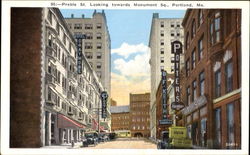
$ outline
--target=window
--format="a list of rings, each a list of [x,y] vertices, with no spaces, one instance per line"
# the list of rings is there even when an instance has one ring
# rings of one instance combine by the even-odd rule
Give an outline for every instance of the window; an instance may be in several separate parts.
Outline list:
[[[207,131],[206,133],[207,129],[207,118],[203,118],[201,121],[201,131],[200,129],[201,135],[201,145],[202,147],[206,147],[207,143]]]
[[[160,34],[163,38],[164,34],[164,31],[162,29]]]
[[[219,108],[215,109],[215,144],[216,148],[220,148],[221,144],[221,110],[222,109]]]
[[[164,63],[164,57],[160,57],[160,62],[163,63]]]
[[[180,36],[180,32],[177,32],[176,35],[177,36],[179,37]]]
[[[189,37],[189,33],[187,33],[186,36],[186,43],[185,41],[186,49],[190,48],[189,47],[189,43],[190,43]]]
[[[200,40],[198,42],[198,58],[200,61],[203,57],[203,47],[204,49],[203,44],[203,35]]]
[[[191,97],[190,86],[188,86],[186,91],[187,95],[187,105],[191,104]]]
[[[56,25],[56,27],[57,33],[60,34],[60,26],[58,22]]]
[[[200,86],[200,96],[204,95],[205,91],[205,75],[204,71],[202,71],[199,76]]]
[[[161,54],[164,54],[164,48],[161,48],[160,51]]]
[[[91,24],[85,24],[85,29],[93,29],[93,25]]]
[[[164,70],[164,66],[160,66],[160,69],[163,70]]]
[[[180,21],[179,23],[178,21],[176,26],[179,28],[180,28]]]
[[[198,26],[200,26],[203,22],[203,12],[200,8],[198,15],[198,20],[199,18],[198,22]]]
[[[102,43],[97,43],[97,49],[101,49],[102,47]]]
[[[194,69],[195,67],[196,60],[195,57],[196,59],[195,54],[195,48],[192,53],[192,57],[191,62],[192,62],[191,69]]]
[[[97,39],[101,39],[102,38],[102,34],[100,33],[95,34],[97,35]]]
[[[93,48],[92,43],[88,42],[86,42],[85,45],[85,49],[92,49]]]
[[[52,17],[53,15],[51,11],[49,11],[48,14],[48,19],[51,25],[53,24],[52,21]]]
[[[101,23],[97,23],[96,27],[98,28],[96,29],[101,29],[102,28],[102,24]]]
[[[196,88],[197,86],[196,81],[193,81],[192,85],[193,87],[192,100],[193,101],[195,101],[197,96],[196,92]]]
[[[102,72],[98,71],[96,72],[98,77],[101,78],[101,73]]]
[[[161,24],[160,24],[162,28],[164,27],[164,23],[165,22],[161,21]]]
[[[93,39],[93,33],[86,33],[86,39]]]
[[[221,23],[220,24],[221,20],[221,17],[220,12],[216,12],[213,18],[211,19],[210,24],[210,41],[211,45],[212,45],[220,41],[221,37],[220,39],[220,33],[221,29],[220,31]]]
[[[97,62],[97,68],[100,69],[101,67],[101,62]]]
[[[163,38],[160,42],[160,45],[164,45],[164,41]]]
[[[170,26],[173,28],[174,26],[174,21],[173,23],[172,21]]]
[[[78,23],[76,24],[74,24],[74,29],[82,29],[82,24]]]
[[[64,32],[63,37],[63,42],[66,46],[66,34]]]
[[[102,53],[101,52],[97,52],[97,59],[101,59],[102,57]]]
[[[221,73],[220,69],[216,71],[215,74],[215,98],[222,96],[221,95]]]
[[[234,104],[232,103],[228,104],[227,105],[227,140],[228,148],[232,148],[232,144],[236,143],[235,142],[234,127]]]
[[[227,62],[225,66],[226,80],[225,79],[226,85],[226,93],[228,93],[232,91],[233,89],[233,64],[231,60],[228,61],[230,62]]]
[[[85,53],[87,58],[90,59],[94,58],[93,57],[93,53],[91,52],[87,52]]]
[[[194,21],[193,19],[192,26],[192,33],[191,38],[194,38],[196,31],[195,19]]]
[[[186,76],[188,77],[190,73],[190,64],[189,59],[187,59],[186,64]]]

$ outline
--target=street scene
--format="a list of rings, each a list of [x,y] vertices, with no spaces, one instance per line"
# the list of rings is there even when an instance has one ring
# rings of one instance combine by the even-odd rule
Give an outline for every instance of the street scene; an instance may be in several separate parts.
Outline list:
[[[160,150],[175,149],[227,149],[238,150],[242,148],[241,111],[242,107],[241,54],[241,22],[242,15],[241,9],[196,9],[174,10],[106,10],[43,8],[11,8],[10,110],[10,148],[72,149],[156,149]]]

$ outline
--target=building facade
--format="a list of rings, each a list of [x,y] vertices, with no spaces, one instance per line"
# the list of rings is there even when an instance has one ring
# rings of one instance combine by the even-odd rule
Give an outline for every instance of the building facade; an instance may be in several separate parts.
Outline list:
[[[12,24],[18,25],[18,28],[14,27],[11,28],[13,38],[20,41],[24,38],[30,38],[24,45],[20,42],[16,42],[11,45],[12,61],[18,61],[16,57],[17,53],[22,53],[21,57],[30,57],[30,63],[27,63],[28,66],[24,68],[24,61],[21,61],[20,64],[14,63],[11,69],[14,73],[16,69],[23,70],[23,73],[27,73],[30,80],[24,79],[24,75],[17,76],[11,73],[12,80],[11,87],[13,91],[11,106],[11,147],[38,147],[46,145],[70,143],[80,141],[82,136],[86,130],[97,130],[98,114],[95,109],[100,109],[101,103],[100,94],[104,89],[96,74],[92,69],[86,58],[83,56],[81,62],[82,73],[78,75],[77,68],[77,64],[78,52],[74,37],[68,28],[66,23],[59,10],[54,8],[38,8],[34,9],[28,8],[12,8]],[[37,18],[40,20],[34,20],[32,24],[28,21],[18,19],[26,18],[27,14],[31,18]],[[27,87],[26,94],[21,94],[16,87]],[[33,115],[24,124],[25,117],[28,113]],[[25,105],[25,108],[17,106],[21,102]],[[40,122],[33,128],[29,124]],[[40,81],[29,87],[28,87],[31,82]],[[33,95],[38,98],[30,100]],[[24,111],[17,111],[21,108]],[[33,62],[33,57],[37,61]],[[32,95],[28,92],[32,90]],[[29,136],[34,139],[29,140]],[[16,31],[20,32],[14,35]],[[32,66],[30,71],[29,66]],[[22,31],[19,30],[21,27]],[[21,128],[24,130],[19,130]]]
[[[187,10],[187,11],[182,24],[184,28],[185,38],[185,69],[186,75],[185,77],[184,102],[186,106],[182,111],[184,122],[188,129],[188,134],[191,139],[192,136],[193,144],[195,145],[208,148],[239,149],[241,148],[241,11],[234,9],[211,9],[207,10],[196,9],[192,10]]]
[[[111,68],[110,64],[111,56],[111,43],[110,38],[106,17],[104,11],[100,12],[98,12],[94,11],[93,14],[92,18],[85,18],[83,14],[81,18],[75,18],[73,14],[72,13],[71,18],[65,18],[65,19],[68,24],[70,31],[74,34],[85,34],[86,36],[85,42],[83,46],[82,45],[82,50],[92,68],[97,74],[97,75],[101,80],[102,85],[103,84],[104,88],[108,93],[110,96],[111,78],[111,72],[110,68]]]
[[[123,130],[130,130],[130,107],[128,106],[111,106],[111,129],[112,131]]]
[[[171,43],[176,40],[183,42],[184,36],[183,29],[181,23],[182,23],[182,19],[176,18],[159,18],[159,14],[158,13],[154,13],[153,15],[150,36],[149,41],[149,45],[151,52],[150,62],[151,72],[151,86],[150,109],[150,124],[151,136],[154,140],[156,137],[156,94],[159,83],[161,79],[161,70],[163,69],[167,71],[167,73],[174,73],[174,65],[170,63],[172,58],[173,60],[174,54],[171,54]],[[180,59],[181,65],[180,64],[181,68],[184,64],[183,63],[183,57],[181,54],[181,61]]]
[[[130,125],[131,135],[133,137],[146,137],[146,138],[150,137],[150,114],[149,116],[150,108],[150,93],[147,93],[143,94],[130,94],[130,115],[131,121]]]

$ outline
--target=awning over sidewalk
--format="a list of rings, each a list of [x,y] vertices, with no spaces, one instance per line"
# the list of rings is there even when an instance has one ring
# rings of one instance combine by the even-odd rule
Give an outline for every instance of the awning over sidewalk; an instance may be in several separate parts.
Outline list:
[[[75,129],[82,128],[87,128],[83,125],[82,125],[79,123],[61,114],[58,114],[58,128],[71,128]]]

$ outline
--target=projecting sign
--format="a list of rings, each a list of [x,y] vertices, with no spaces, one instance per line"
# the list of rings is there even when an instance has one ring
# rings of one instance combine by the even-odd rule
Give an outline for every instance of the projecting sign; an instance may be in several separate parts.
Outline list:
[[[77,73],[80,74],[82,73],[82,39],[85,39],[85,35],[81,34],[77,34],[75,35],[77,46]]]
[[[107,116],[107,103],[108,95],[106,91],[103,91],[101,94],[102,108],[102,118],[106,118]]]
[[[175,99],[175,103],[174,101],[171,105],[171,108],[174,110],[179,110],[183,108],[184,108],[184,104],[180,102],[180,55],[182,52],[182,43],[179,41],[175,41],[171,43],[171,53],[174,54],[174,60],[170,62],[174,63],[175,77],[174,83]]]

